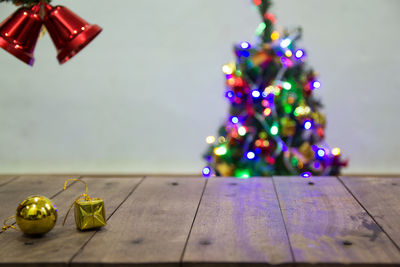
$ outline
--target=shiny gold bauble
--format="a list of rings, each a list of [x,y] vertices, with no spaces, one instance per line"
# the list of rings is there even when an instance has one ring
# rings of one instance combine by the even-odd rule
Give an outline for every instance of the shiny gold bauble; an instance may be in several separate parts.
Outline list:
[[[29,235],[40,235],[44,234],[48,232],[54,227],[57,220],[57,210],[50,200],[46,197],[37,195],[29,197],[20,203],[17,209],[16,216],[16,222],[21,231]]]
[[[233,176],[234,171],[234,167],[231,165],[227,165],[229,164],[223,162],[221,163],[216,164],[216,169],[222,177],[223,176]]]
[[[312,148],[310,144],[308,142],[304,142],[298,149],[298,150],[302,155],[304,158],[306,164],[315,158],[315,153]]]
[[[296,122],[289,118],[285,117],[280,120],[282,126],[281,131],[281,135],[285,137],[292,136],[295,134],[296,130]]]
[[[318,124],[323,126],[324,128],[326,121],[325,116],[319,112],[315,112],[311,114],[311,116],[313,119],[315,124]]]

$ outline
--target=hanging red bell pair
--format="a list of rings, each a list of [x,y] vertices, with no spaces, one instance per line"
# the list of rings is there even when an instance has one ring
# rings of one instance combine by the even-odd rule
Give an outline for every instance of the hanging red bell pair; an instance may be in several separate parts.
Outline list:
[[[38,4],[29,9],[30,8],[20,8],[4,21],[0,25],[0,46],[14,56],[26,63],[32,66],[34,62],[34,58],[33,54],[41,29],[43,23],[39,15],[40,8],[40,4]]]
[[[45,4],[45,12],[44,23],[53,41],[58,53],[57,57],[60,64],[62,64],[66,62],[75,55],[93,40],[102,30],[98,25],[91,25],[87,22],[64,6],[56,6],[54,7],[48,4]]]

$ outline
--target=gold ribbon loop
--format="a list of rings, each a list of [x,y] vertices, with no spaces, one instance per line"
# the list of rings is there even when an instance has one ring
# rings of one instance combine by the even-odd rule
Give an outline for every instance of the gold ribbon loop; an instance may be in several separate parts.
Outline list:
[[[85,185],[85,193],[82,194],[78,196],[78,198],[72,203],[67,212],[62,224],[64,227],[67,218],[71,210],[75,203],[76,203],[82,200],[89,201],[93,200],[92,199],[88,194],[88,187],[86,182],[82,180],[78,179],[68,179],[64,184],[64,190],[68,189],[67,188],[67,186],[70,181],[74,181],[81,182]]]
[[[3,225],[2,229],[1,227],[1,232],[3,232],[11,228],[12,229],[13,229],[17,231],[19,230],[12,224],[7,224],[7,220],[8,221],[12,219],[17,217],[15,216],[11,216],[4,220]]]
[[[67,186],[70,181],[75,181],[83,183],[85,186],[85,196],[86,194],[89,198],[88,193],[88,187],[86,182],[82,180],[78,179],[68,179],[64,184],[64,190],[68,189],[67,188]]]

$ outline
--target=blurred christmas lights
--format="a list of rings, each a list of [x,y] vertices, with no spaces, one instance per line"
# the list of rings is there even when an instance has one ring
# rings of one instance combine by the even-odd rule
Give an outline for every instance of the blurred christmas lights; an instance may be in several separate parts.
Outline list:
[[[255,158],[255,153],[251,151],[246,154],[248,155],[246,155],[249,160],[251,160]]]
[[[313,87],[313,88],[317,89],[321,87],[321,83],[318,81],[314,81],[312,85]]]
[[[280,35],[279,32],[275,31],[273,31],[271,35],[271,39],[274,41],[279,39]]]
[[[341,154],[341,150],[338,148],[336,147],[331,150],[333,151],[331,151],[334,156],[339,156]]]
[[[278,124],[274,124],[271,128],[270,131],[271,135],[272,135],[274,136],[278,134],[279,130],[278,126],[276,125]]]
[[[235,124],[237,124],[239,121],[238,117],[234,116],[232,117],[231,118],[231,122]]]
[[[288,38],[286,38],[282,40],[280,44],[280,45],[282,48],[286,48],[289,47],[292,42],[292,40]]]
[[[252,48],[251,47],[250,43],[247,42],[243,42],[240,44],[241,48],[246,49]]]
[[[282,85],[283,88],[287,90],[289,90],[293,87],[292,86],[289,82],[284,82]]]
[[[272,112],[273,111],[269,108],[265,108],[263,112],[263,113],[267,118]]]
[[[265,26],[267,25],[263,22],[259,24],[258,28],[257,28],[255,33],[257,34],[255,35],[261,35],[263,33],[267,26]]]
[[[208,167],[204,167],[202,171],[202,173],[204,177],[208,177],[211,176],[212,170],[211,172],[211,168],[207,166]]]
[[[303,57],[304,55],[304,51],[300,49],[296,51],[295,56],[298,60],[299,59]]]
[[[219,130],[218,144],[214,138],[207,137],[206,141],[211,145],[205,157],[208,166],[204,167],[203,176],[213,175],[232,176],[240,178],[247,178],[254,176],[289,174],[300,175],[306,179],[314,175],[337,175],[341,167],[347,164],[339,159],[341,152],[339,148],[329,149],[323,140],[325,133],[325,117],[319,112],[320,107],[319,102],[313,98],[313,90],[321,88],[321,84],[318,80],[316,73],[305,65],[306,51],[296,48],[296,42],[301,35],[301,29],[291,32],[284,29],[278,31],[275,27],[275,18],[273,14],[266,11],[270,4],[269,0],[253,0],[254,4],[262,10],[262,21],[257,28],[258,43],[241,42],[234,46],[237,61],[223,65],[222,70],[226,78],[226,89],[225,96],[230,104],[230,116],[227,123]]]
[[[261,94],[258,90],[253,90],[252,93],[252,97],[254,98],[258,98],[262,95]]]
[[[209,144],[213,144],[215,141],[216,140],[214,136],[209,136],[206,138],[206,142]]]
[[[318,158],[322,159],[325,155],[326,153],[324,149],[320,148],[321,149],[318,149],[316,153]]]
[[[246,135],[247,131],[246,127],[244,127],[242,126],[238,128],[238,133],[241,137],[242,136]]]
[[[217,156],[221,156],[226,154],[227,153],[227,149],[226,146],[220,146],[216,148],[215,148],[214,152]]]
[[[285,53],[286,58],[287,57],[291,57],[293,54],[291,50],[286,50]]]
[[[312,128],[312,122],[308,120],[307,119],[304,123],[304,129],[309,130]]]

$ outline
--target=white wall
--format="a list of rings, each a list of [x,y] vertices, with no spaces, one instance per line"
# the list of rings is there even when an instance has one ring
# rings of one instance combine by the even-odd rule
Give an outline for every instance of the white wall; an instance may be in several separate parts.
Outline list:
[[[228,107],[223,96],[224,88],[220,65],[233,59],[232,44],[244,40],[253,40],[253,33],[259,22],[258,14],[248,0],[121,0],[117,1],[95,0],[54,1],[54,3],[63,3],[87,20],[101,25],[105,30],[95,41],[69,62],[62,66],[57,63],[55,50],[48,35],[39,41],[35,52],[36,60],[34,68],[28,67],[1,49],[0,54],[0,173],[55,173],[69,172],[157,173],[199,173],[203,164],[201,155],[206,147],[204,139],[207,135],[214,134],[224,119]],[[327,141],[333,146],[338,145],[351,161],[346,173],[400,173],[398,133],[400,129],[398,107],[400,84],[400,55],[399,50],[400,0],[342,0],[332,1],[310,0],[276,0],[273,8],[281,26],[302,26],[304,30],[303,46],[308,51],[309,63],[319,72],[323,86],[319,95],[325,105],[324,111],[328,117]],[[1,20],[16,9],[10,4],[2,4],[0,10]]]

